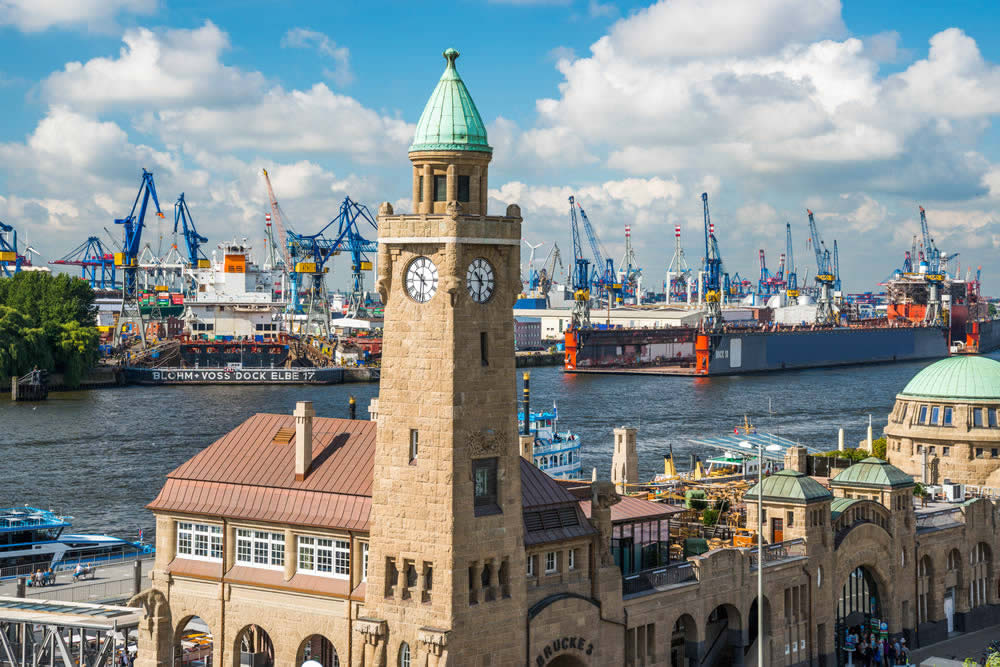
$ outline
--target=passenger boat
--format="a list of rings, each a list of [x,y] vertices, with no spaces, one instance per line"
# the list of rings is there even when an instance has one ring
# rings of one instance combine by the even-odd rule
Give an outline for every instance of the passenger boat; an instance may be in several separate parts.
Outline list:
[[[582,468],[580,457],[581,441],[578,435],[568,430],[558,432],[558,409],[554,403],[552,409],[541,412],[530,412],[529,427],[535,438],[533,449],[534,465],[556,479],[579,479]],[[522,410],[518,415],[519,424],[523,421],[524,414]]]
[[[140,542],[130,542],[122,539],[104,535],[63,534],[65,530],[71,526],[70,517],[57,515],[53,511],[24,506],[9,508],[0,508],[0,579],[15,577],[51,567],[55,570],[73,567],[78,564],[90,564],[130,560],[154,553],[154,546]]]

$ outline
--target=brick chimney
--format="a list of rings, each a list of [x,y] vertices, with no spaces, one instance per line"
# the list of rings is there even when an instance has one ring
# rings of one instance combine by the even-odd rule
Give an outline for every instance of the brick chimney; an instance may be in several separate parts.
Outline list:
[[[315,412],[311,401],[301,401],[296,404],[294,413],[296,425],[295,452],[295,481],[303,481],[308,474],[312,463],[312,424]]]

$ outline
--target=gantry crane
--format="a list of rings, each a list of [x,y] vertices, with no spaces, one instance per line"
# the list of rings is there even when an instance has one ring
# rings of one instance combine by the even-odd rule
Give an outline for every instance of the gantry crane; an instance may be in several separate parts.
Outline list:
[[[798,290],[797,273],[794,259],[791,227],[790,223],[786,222],[786,266],[784,278],[786,283],[786,294],[789,299],[797,299],[799,294]]]
[[[675,246],[674,253],[668,266],[664,288],[666,300],[669,305],[673,298],[681,298],[687,291],[690,298],[690,268],[687,263],[684,251],[681,245],[681,231],[680,224],[675,224]]]
[[[351,254],[352,290],[348,307],[348,316],[353,317],[363,317],[367,315],[364,291],[363,272],[373,268],[367,254],[377,252],[377,243],[366,239],[362,236],[358,227],[359,220],[366,222],[377,231],[377,223],[367,207],[346,197],[342,203],[337,217],[332,220],[317,233],[308,235],[289,232],[287,246],[290,259],[294,312],[305,314],[305,320],[298,333],[330,338],[330,305],[325,283],[325,275],[330,270],[326,265],[330,258],[345,251]],[[336,224],[336,233],[328,237],[323,235]],[[304,285],[309,278],[309,287]]]
[[[4,223],[0,220],[0,277],[10,277],[20,271],[25,258],[17,251],[17,234],[12,225]],[[10,234],[10,240],[7,239]]]
[[[114,340],[116,345],[121,342],[126,324],[130,324],[137,329],[132,333],[145,348],[145,325],[138,300],[138,255],[141,248],[141,240],[149,198],[152,197],[158,217],[164,218],[159,204],[152,173],[143,168],[140,186],[129,215],[124,218],[114,220],[115,224],[122,225],[123,233],[122,251],[115,253],[114,263],[122,272],[122,288],[123,296],[115,331]]]
[[[590,270],[589,261],[583,257],[583,251],[579,233],[579,228],[574,197],[570,195],[569,199],[574,261],[572,272],[572,287],[574,299],[574,306],[571,318],[571,329],[589,328],[590,324]]]
[[[835,319],[833,308],[831,291],[835,281],[835,276],[832,271],[830,254],[820,236],[812,211],[807,209],[812,246],[814,251],[817,265],[817,273],[815,277],[818,289],[816,321],[823,324],[832,323]]]
[[[288,232],[293,231],[290,225],[286,225],[285,216],[275,196],[267,169],[261,169],[266,185],[271,211],[267,218],[268,223],[273,222],[277,230],[277,241],[272,243],[272,247],[279,253],[282,267],[282,288],[291,281],[291,275],[294,269],[291,259],[290,253]]]
[[[185,198],[185,194],[181,193],[175,205],[175,219],[173,233],[177,234],[179,225],[181,228],[187,252],[186,259],[191,268],[209,268],[210,262],[200,248],[202,243],[207,243],[208,239],[200,235],[197,230]]]
[[[616,283],[616,278],[613,260],[600,241],[587,215],[578,201],[576,205],[579,210],[589,242],[595,262],[591,279],[591,284],[597,292],[599,297],[606,297],[611,302],[614,297],[613,293],[621,289],[620,283]]]
[[[92,289],[106,290],[116,288],[114,254],[101,243],[99,237],[91,236],[84,242],[59,259],[48,262],[49,264],[77,266],[81,268],[81,278],[88,281]]]
[[[622,286],[624,293],[631,295],[635,300],[636,305],[640,305],[641,297],[641,288],[642,270],[640,267],[631,242],[631,225],[625,225],[625,248],[623,256],[619,266],[618,277],[618,281]]]
[[[560,269],[564,268],[561,258],[561,254],[558,245],[554,243],[548,254],[543,262],[542,266],[538,273],[538,288],[544,297],[546,303],[546,307],[550,307],[550,292],[553,280],[555,279],[556,264],[558,264]]]
[[[723,266],[722,259],[714,232],[714,225],[711,221],[707,193],[702,193],[704,225],[704,234],[705,250],[702,283],[699,289],[699,293],[704,295],[703,299],[706,305],[706,314],[705,318],[709,327],[716,327],[721,326],[723,320],[721,308],[722,291],[728,292],[730,286],[723,284]],[[729,283],[727,275],[725,282]]]
[[[836,293],[842,290],[839,263],[839,253],[837,240],[834,238],[833,247],[833,259],[832,264],[834,279],[833,288]]]

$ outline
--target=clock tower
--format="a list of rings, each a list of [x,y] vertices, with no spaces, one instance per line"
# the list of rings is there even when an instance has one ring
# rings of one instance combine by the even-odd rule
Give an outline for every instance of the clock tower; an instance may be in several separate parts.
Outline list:
[[[481,117],[456,68],[457,50],[447,49],[445,70],[420,118],[409,156],[413,166],[413,214],[396,214],[387,202],[379,210],[378,288],[386,306],[365,605],[355,626],[364,637],[363,665],[523,665],[526,659],[525,561],[520,468],[516,422],[513,302],[521,288],[519,258],[521,223],[519,206],[510,205],[503,216],[487,216],[487,173],[492,154]]]

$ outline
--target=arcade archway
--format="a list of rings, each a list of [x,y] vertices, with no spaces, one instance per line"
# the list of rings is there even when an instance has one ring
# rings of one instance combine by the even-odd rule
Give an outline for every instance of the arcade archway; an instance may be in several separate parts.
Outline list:
[[[706,621],[705,632],[705,654],[702,660],[702,664],[716,666],[739,664],[743,664],[744,652],[742,626],[740,612],[734,605],[724,604],[716,607],[709,615]]]
[[[331,641],[324,636],[319,634],[313,634],[305,639],[299,649],[297,664],[307,661],[312,661],[318,663],[324,667],[340,667],[339,657],[335,647]]]
[[[836,630],[836,650],[838,665],[847,665],[846,638],[849,632],[859,635],[864,632],[869,631],[877,633],[881,624],[884,620],[884,610],[876,575],[866,566],[859,566],[850,572],[845,579],[837,605]]]
[[[212,663],[213,637],[208,625],[200,618],[196,616],[188,616],[179,623],[174,634],[175,638],[172,655],[172,667],[209,667]]]
[[[248,625],[239,634],[236,641],[236,650],[234,651],[235,667],[251,666],[256,667],[275,667],[273,642],[267,632],[258,625]]]
[[[564,654],[555,657],[548,663],[546,667],[586,667],[586,664],[578,657],[572,655]]]

